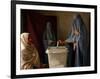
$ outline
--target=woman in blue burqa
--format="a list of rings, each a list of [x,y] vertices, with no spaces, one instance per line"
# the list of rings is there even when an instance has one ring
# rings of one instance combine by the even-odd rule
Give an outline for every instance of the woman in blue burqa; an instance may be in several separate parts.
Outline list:
[[[83,21],[80,15],[78,14],[74,16],[74,20],[73,20],[71,32],[68,36],[66,40],[67,44],[67,48],[69,49],[68,57],[67,66],[72,67],[72,66],[75,67],[84,66],[88,66],[90,61],[89,60],[90,56],[89,58],[90,54],[89,56],[90,51],[89,53],[89,47],[88,40],[90,40],[86,37],[88,36],[86,26]]]
[[[56,44],[56,39],[54,31],[52,27],[52,24],[49,20],[48,22],[47,20],[46,25],[43,35],[43,40],[44,48],[46,52],[46,49],[50,46],[55,46]],[[44,63],[47,64],[48,64],[48,57],[46,53],[45,51],[45,57],[44,60],[45,60]]]

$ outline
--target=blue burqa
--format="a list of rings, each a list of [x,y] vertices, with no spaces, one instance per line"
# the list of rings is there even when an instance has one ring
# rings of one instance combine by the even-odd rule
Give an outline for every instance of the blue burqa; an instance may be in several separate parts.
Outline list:
[[[46,25],[43,35],[43,40],[44,50],[46,51],[49,46],[54,46],[56,45],[52,43],[56,41],[56,39],[55,34],[52,28],[52,26],[51,22],[48,21],[46,24]],[[45,59],[44,57],[45,60],[46,65],[48,62],[48,58],[46,52],[45,53]]]
[[[89,50],[88,52],[89,49],[87,35],[87,31],[86,26],[83,21],[80,15],[79,14],[75,16],[72,24],[72,31],[71,32],[68,36],[67,41],[70,42],[76,42],[77,43],[74,50],[72,50],[74,49],[67,46],[69,48],[69,52],[68,57],[69,55],[68,60],[68,65],[69,63],[69,62],[73,62],[69,64],[71,65],[68,66],[72,66],[72,63],[74,67],[75,65],[75,67],[84,66],[88,66],[89,64],[88,59],[89,61]],[[74,32],[75,30],[79,32],[78,36],[77,34],[76,36]],[[72,57],[72,56],[74,52],[74,56]],[[73,60],[71,59],[73,58]]]

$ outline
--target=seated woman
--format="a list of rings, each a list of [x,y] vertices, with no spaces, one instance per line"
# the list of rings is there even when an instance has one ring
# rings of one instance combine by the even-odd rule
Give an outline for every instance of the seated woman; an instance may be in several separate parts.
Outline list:
[[[40,66],[40,61],[38,52],[34,44],[33,43],[30,33],[22,33],[21,36],[21,69],[30,69],[39,68]]]

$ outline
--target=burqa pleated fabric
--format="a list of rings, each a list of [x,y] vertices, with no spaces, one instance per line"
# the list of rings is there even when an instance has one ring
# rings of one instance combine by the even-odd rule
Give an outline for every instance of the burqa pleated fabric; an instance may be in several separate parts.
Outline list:
[[[53,31],[51,22],[48,21],[46,24],[46,27],[43,34],[43,41],[45,52],[46,50],[49,46],[54,46],[56,44],[52,42],[55,42],[56,38],[55,37],[54,31]],[[48,58],[46,52],[45,53],[45,61],[46,65],[48,62]]]
[[[89,64],[88,59],[89,61],[89,57],[88,54],[89,56],[88,52],[89,54],[88,49],[89,47],[88,46],[87,31],[86,26],[83,21],[80,15],[78,14],[79,15],[75,15],[72,25],[72,30],[67,39],[68,42],[76,42],[76,45],[74,51],[72,46],[72,48],[71,48],[67,46],[69,49],[69,50],[68,65],[71,66],[79,67],[80,66],[87,66]],[[75,32],[75,30],[79,32],[78,36],[77,34],[76,36],[74,32]]]

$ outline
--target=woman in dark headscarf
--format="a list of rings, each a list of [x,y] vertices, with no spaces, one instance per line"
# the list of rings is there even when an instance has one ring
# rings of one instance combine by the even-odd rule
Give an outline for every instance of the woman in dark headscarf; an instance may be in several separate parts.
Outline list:
[[[75,16],[73,22],[72,26],[72,30],[70,34],[69,35],[69,36],[66,41],[68,43],[69,42],[73,43],[73,49],[70,49],[70,47],[66,46],[69,48],[69,55],[68,53],[69,57],[68,58],[68,63],[67,61],[68,65],[70,63],[69,67],[70,66],[76,66],[74,67],[79,66],[88,66],[89,64],[88,59],[89,61],[89,55],[88,57],[89,53],[88,55],[89,52],[87,52],[88,46],[87,32],[86,27],[80,15],[79,14]],[[72,56],[73,56],[73,60],[71,61]]]

